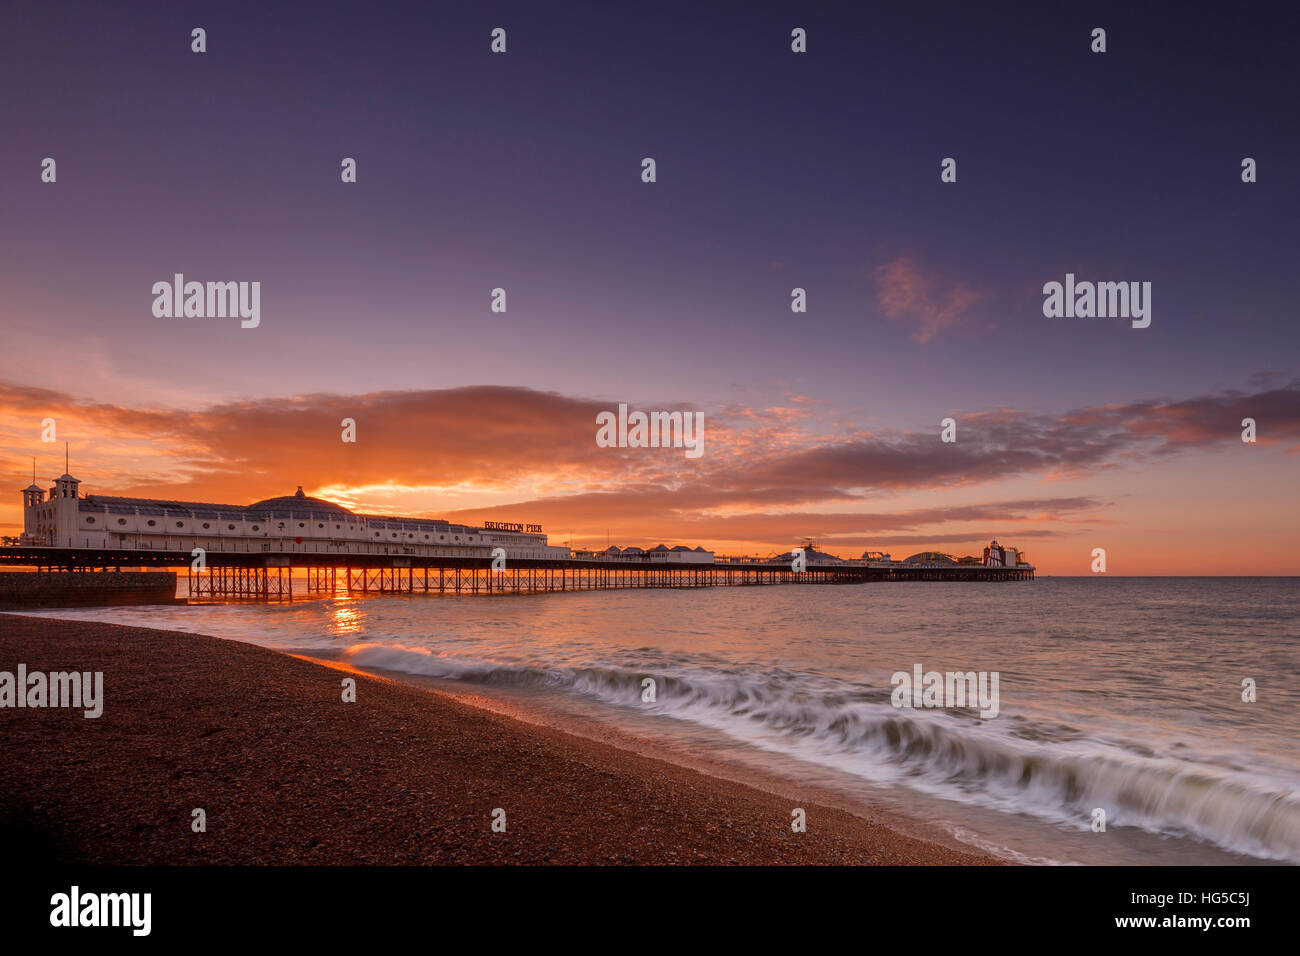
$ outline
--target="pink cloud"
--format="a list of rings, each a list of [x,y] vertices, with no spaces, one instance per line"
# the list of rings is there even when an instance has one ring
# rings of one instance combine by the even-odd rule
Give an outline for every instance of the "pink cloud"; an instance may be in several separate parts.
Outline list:
[[[983,294],[960,284],[953,285],[944,292],[938,292],[936,278],[923,272],[914,261],[906,257],[900,257],[876,270],[877,293],[879,305],[888,318],[914,325],[913,337],[924,345],[942,330],[957,324],[970,306],[984,298]]]

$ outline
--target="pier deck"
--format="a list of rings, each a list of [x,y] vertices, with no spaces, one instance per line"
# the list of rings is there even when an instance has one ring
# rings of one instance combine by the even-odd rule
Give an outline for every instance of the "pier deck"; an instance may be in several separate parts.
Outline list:
[[[514,594],[623,588],[688,588],[790,584],[850,584],[891,581],[960,581],[979,582],[1033,580],[1034,567],[1026,565],[1004,568],[979,565],[908,564],[903,562],[847,562],[840,564],[814,564],[801,571],[771,561],[728,558],[706,563],[677,563],[654,560],[600,559],[520,559],[508,561],[505,569],[493,569],[491,558],[426,555],[362,554],[336,555],[299,551],[251,552],[206,552],[202,569],[188,572],[188,594],[194,600],[294,600],[294,575],[305,576],[306,594],[346,593],[357,594],[431,593],[448,594]],[[193,556],[185,551],[0,547],[0,565],[31,567],[48,574],[116,568],[192,568]]]

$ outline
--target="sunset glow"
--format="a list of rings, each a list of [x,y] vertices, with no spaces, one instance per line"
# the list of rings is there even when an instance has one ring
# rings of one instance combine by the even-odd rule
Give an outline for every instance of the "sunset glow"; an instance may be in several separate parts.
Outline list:
[[[992,537],[1016,543],[1045,574],[1085,574],[1093,547],[1107,547],[1111,573],[1133,575],[1208,574],[1280,574],[1300,572],[1290,494],[1300,447],[1300,387],[1293,385],[1167,401],[1136,400],[1051,414],[1007,408],[954,414],[963,440],[946,446],[921,429],[867,431],[842,420],[824,404],[796,395],[762,408],[731,405],[706,409],[710,454],[693,462],[674,449],[607,449],[594,446],[595,414],[609,402],[503,387],[305,396],[184,408],[121,406],[50,390],[10,385],[0,391],[3,448],[12,464],[35,452],[39,482],[62,472],[62,455],[30,438],[47,415],[59,419],[59,439],[71,442],[73,469],[89,493],[243,504],[303,485],[308,493],[369,513],[541,523],[555,541],[582,547],[688,542],[728,554],[777,554],[810,537],[823,550],[853,558],[865,551],[975,553]],[[1240,442],[1238,423],[1248,410],[1267,424],[1255,445]],[[356,444],[340,444],[337,424],[350,414],[365,423]],[[5,534],[22,527],[17,494],[0,510]],[[15,491],[31,480],[18,466],[5,473]]]

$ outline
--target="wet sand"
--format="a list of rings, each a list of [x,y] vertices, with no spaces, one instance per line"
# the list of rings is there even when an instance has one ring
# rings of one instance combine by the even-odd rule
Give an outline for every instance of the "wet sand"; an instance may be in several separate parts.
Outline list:
[[[874,818],[775,794],[473,706],[450,696],[335,664],[298,658],[242,643],[186,633],[0,614],[0,671],[103,671],[104,715],[87,720],[80,709],[0,709],[0,838],[8,850],[52,862],[107,864],[949,864],[995,864],[996,860],[905,835]],[[807,832],[791,832],[791,810],[806,810]],[[192,810],[206,811],[206,833],[192,832]],[[342,702],[344,678],[356,680],[356,703]],[[493,810],[505,810],[505,832],[492,832]]]

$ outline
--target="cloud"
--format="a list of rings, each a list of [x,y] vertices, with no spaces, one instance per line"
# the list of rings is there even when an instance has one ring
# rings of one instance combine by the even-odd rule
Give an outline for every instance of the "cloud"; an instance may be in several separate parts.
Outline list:
[[[876,278],[878,303],[888,318],[916,326],[912,334],[917,341],[925,345],[942,330],[958,323],[970,306],[984,298],[983,294],[960,284],[954,285],[941,294],[936,288],[938,282],[934,276],[925,274],[911,258],[900,257],[876,269]]]
[[[202,409],[135,408],[88,401],[63,393],[0,383],[0,444],[10,463],[3,476],[15,491],[31,480],[22,463],[36,452],[42,482],[62,471],[62,439],[72,440],[74,471],[89,492],[237,503],[291,492],[298,483],[361,510],[461,518],[541,521],[553,529],[617,531],[623,540],[652,534],[687,541],[765,541],[783,545],[806,533],[846,546],[972,539],[1009,525],[1027,535],[1051,535],[1082,523],[1104,523],[1109,503],[1087,496],[1001,499],[944,508],[882,508],[917,492],[991,488],[1002,479],[1080,477],[1197,448],[1240,447],[1240,419],[1257,419],[1261,445],[1300,447],[1300,381],[1252,393],[1234,391],[1177,400],[1157,399],[1080,408],[1058,416],[1006,408],[957,415],[957,443],[942,443],[935,432],[890,431],[872,434],[824,424],[831,411],[801,395],[767,408],[732,407],[706,414],[706,455],[689,461],[679,449],[608,449],[595,446],[595,415],[618,403],[514,387],[488,386],[348,395],[322,394],[229,402]],[[59,444],[40,444],[41,418],[56,418]],[[343,418],[357,421],[357,444],[339,440]]]
[[[582,528],[599,530],[605,527],[655,535],[655,541],[768,542],[787,543],[808,535],[830,549],[861,550],[888,542],[950,540],[951,541],[986,541],[997,534],[986,529],[1015,527],[1018,537],[1023,529],[1037,524],[1062,525],[1081,519],[1104,524],[1097,514],[1106,506],[1101,500],[1088,496],[994,501],[953,507],[914,508],[887,513],[886,511],[841,512],[773,511],[720,514],[687,506],[672,507],[673,499],[657,487],[521,502],[492,512],[490,516],[501,520],[536,521],[554,529]],[[473,509],[448,515],[452,520],[479,521],[485,513]],[[1025,536],[1047,536],[1061,533],[1047,529],[1023,532]],[[979,524],[978,530],[958,530],[954,526]],[[591,521],[596,514],[607,525]]]

